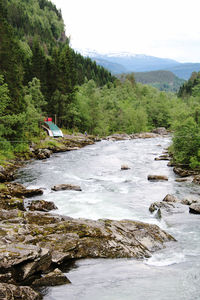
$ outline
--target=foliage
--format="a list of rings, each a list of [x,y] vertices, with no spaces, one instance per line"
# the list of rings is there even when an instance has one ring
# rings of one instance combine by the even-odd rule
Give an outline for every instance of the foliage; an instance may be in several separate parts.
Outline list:
[[[102,88],[98,87],[93,80],[88,81],[78,89],[76,96],[76,102],[74,105],[77,113],[75,123],[74,125],[83,132],[86,130],[92,134],[106,135],[115,132],[125,132],[129,133],[145,131],[160,126],[170,127],[172,119],[172,113],[178,100],[173,94],[167,94],[159,91],[149,86],[145,86],[140,84],[136,84],[133,77],[128,76],[123,78],[123,82],[119,81],[116,81],[112,84],[107,85]]]

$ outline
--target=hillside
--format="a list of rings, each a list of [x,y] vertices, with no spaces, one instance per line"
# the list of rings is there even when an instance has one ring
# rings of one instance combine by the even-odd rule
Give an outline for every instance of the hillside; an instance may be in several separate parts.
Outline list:
[[[143,84],[148,84],[152,86],[157,88],[162,91],[167,91],[176,92],[179,90],[180,86],[182,86],[185,81],[184,80],[179,78],[169,71],[152,71],[150,72],[135,72],[134,75],[136,82],[139,82]]]

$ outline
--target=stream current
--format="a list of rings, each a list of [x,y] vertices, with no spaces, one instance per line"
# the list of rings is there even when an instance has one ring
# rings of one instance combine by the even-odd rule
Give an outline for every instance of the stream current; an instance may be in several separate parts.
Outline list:
[[[19,171],[18,182],[22,183],[29,188],[44,188],[44,194],[37,198],[54,202],[59,209],[52,212],[77,218],[84,218],[93,219],[106,218],[119,220],[128,219],[141,221],[158,225],[176,238],[177,242],[166,244],[166,248],[153,254],[151,258],[142,260],[128,259],[85,259],[76,261],[66,274],[73,284],[49,288],[45,290],[44,300],[133,300],[143,300],[147,299],[164,300],[200,300],[200,215],[189,214],[188,206],[180,205],[179,209],[170,214],[165,215],[159,220],[149,212],[149,207],[152,202],[160,201],[168,194],[172,194],[181,199],[186,198],[196,199],[200,197],[200,186],[187,182],[175,182],[176,176],[171,168],[167,166],[167,161],[155,161],[154,158],[159,156],[170,143],[170,138],[139,139],[115,142],[107,141],[102,141],[79,150],[56,154],[47,160],[31,162]],[[64,191],[54,192],[50,190],[53,185],[64,183],[70,183],[82,186],[82,192],[72,191]],[[170,180],[163,182],[151,182],[146,179],[149,174],[166,175]],[[121,164],[126,164],[131,168],[125,171],[121,171]]]

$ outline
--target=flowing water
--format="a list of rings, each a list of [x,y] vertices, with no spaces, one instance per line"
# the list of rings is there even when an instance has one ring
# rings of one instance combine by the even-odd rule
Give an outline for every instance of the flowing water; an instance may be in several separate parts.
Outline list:
[[[130,299],[141,300],[149,299],[164,300],[196,300],[200,298],[200,216],[189,214],[188,207],[182,205],[172,213],[165,216],[160,220],[156,219],[149,211],[150,204],[155,201],[160,201],[168,194],[172,194],[182,199],[187,198],[198,199],[200,194],[200,187],[188,182],[179,183],[175,181],[176,176],[170,167],[167,167],[167,161],[155,161],[154,158],[161,154],[170,143],[170,138],[157,138],[153,139],[140,139],[114,142],[108,141],[103,141],[76,151],[57,154],[45,161],[35,161],[29,164],[19,172],[19,181],[30,188],[37,187],[44,188],[44,195],[38,198],[53,201],[59,209],[54,212],[76,218],[80,217],[94,219],[104,218],[117,219],[130,219],[157,224],[176,238],[177,242],[167,244],[166,248],[153,254],[151,258],[139,261],[134,259],[85,259],[76,261],[66,274],[73,284],[50,288],[46,290],[45,300],[126,300]],[[71,191],[63,191],[55,192],[51,191],[51,186],[63,183],[70,183],[80,185],[83,192]],[[164,182],[151,182],[147,180],[148,174],[167,175],[170,179]],[[121,171],[121,164],[126,164],[131,168],[125,171]]]

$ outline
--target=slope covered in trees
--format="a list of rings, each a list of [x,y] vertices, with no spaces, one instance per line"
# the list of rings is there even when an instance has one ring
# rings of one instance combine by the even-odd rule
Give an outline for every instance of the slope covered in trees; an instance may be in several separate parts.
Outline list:
[[[152,86],[157,88],[162,91],[166,91],[177,92],[182,84],[184,83],[184,80],[179,78],[169,71],[165,71],[159,70],[161,71],[142,72],[138,72],[134,73],[135,78],[136,82],[139,82],[144,84],[148,84]]]
[[[93,79],[96,82],[97,86],[101,86],[114,80],[110,73],[90,60],[77,55],[69,45],[69,40],[65,37],[63,20],[61,14],[51,2],[46,0],[28,0],[24,1],[8,0],[0,0],[0,99],[1,103],[0,118],[1,122],[0,131],[1,139],[0,148],[8,153],[12,149],[18,150],[29,142],[33,137],[38,135],[40,120],[43,120],[45,115],[50,114],[50,115],[57,114],[61,125],[69,128],[73,127],[75,95],[78,84],[82,84],[87,80]]]

